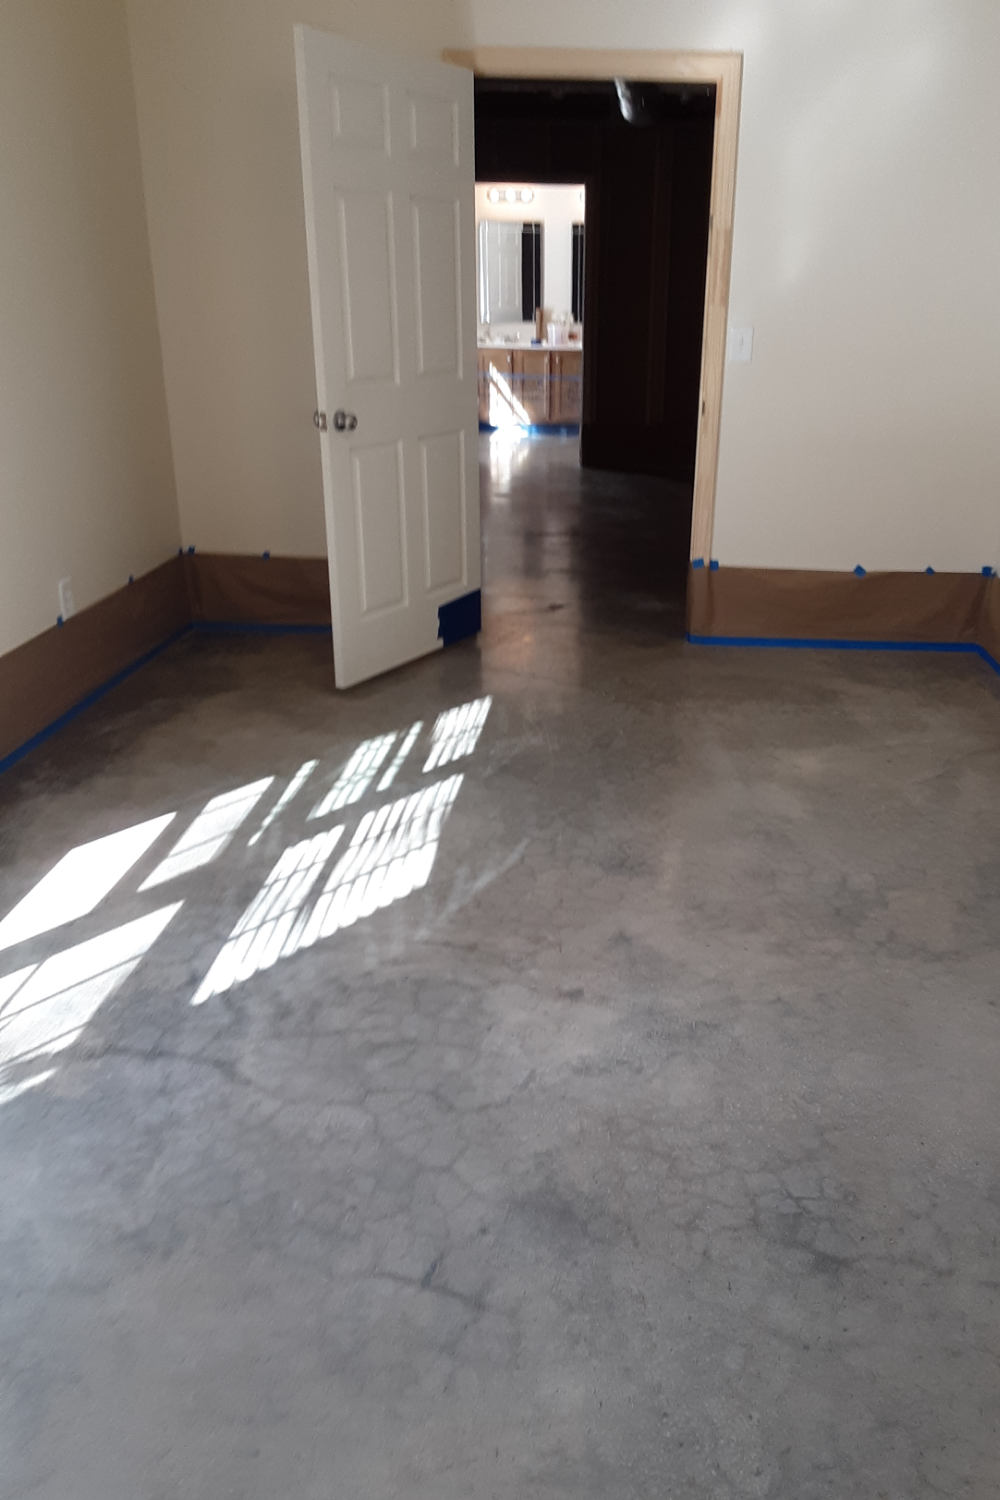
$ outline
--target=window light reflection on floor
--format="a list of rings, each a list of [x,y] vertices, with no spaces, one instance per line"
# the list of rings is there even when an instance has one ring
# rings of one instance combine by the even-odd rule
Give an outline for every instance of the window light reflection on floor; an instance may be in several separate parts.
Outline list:
[[[473,753],[483,728],[492,703],[492,698],[488,696],[447,711],[438,716],[433,730],[431,747],[423,769],[425,773]]]
[[[318,760],[313,759],[305,762],[299,769],[275,804],[264,818],[259,829],[248,841],[250,846],[254,846],[288,804],[297,794],[301,787],[319,764]]]
[[[68,949],[39,963],[0,977],[0,1103],[51,1076],[51,1070],[28,1079],[15,1077],[20,1067],[40,1058],[47,1059],[71,1045],[102,1003],[108,999],[132,973],[183,903],[174,903]]]
[[[228,844],[236,831],[250,814],[275,779],[270,776],[211,799],[191,824],[171,851],[138,889],[145,891],[206,865],[216,858]]]
[[[299,947],[308,946],[411,893],[427,884],[436,857],[441,829],[464,779],[458,774],[364,815],[348,848],[332,872],[303,929]]]
[[[493,488],[492,503],[505,502],[509,499],[509,488],[515,472],[523,468],[530,452],[531,437],[521,426],[499,428],[490,435],[488,447]]]
[[[350,758],[331,789],[309,815],[311,819],[320,818],[360,800],[368,789],[389,753],[398,733],[394,732],[364,741]]]
[[[278,959],[295,950],[298,945],[296,925],[305,902],[344,831],[342,825],[286,849],[272,870],[260,892],[240,919],[227,942],[213,963],[191,1003],[199,1005],[259,971],[271,967]]]
[[[434,867],[442,829],[464,779],[459,773],[364,813],[344,852],[329,869],[346,830],[343,824],[286,848],[208,971],[192,1002],[198,1004],[301,949],[307,948],[425,886]],[[26,1071],[69,1046],[101,1004],[128,977],[180,907],[180,901],[0,978],[0,1104],[43,1081],[53,1070]],[[146,853],[177,815],[169,813],[72,849],[0,922],[0,950],[90,914]],[[138,889],[144,892],[207,864],[219,856],[276,780],[270,776],[212,798]],[[424,725],[418,720],[408,728],[366,740],[354,752],[310,818],[359,802],[379,776],[377,791],[388,790],[419,739]],[[441,713],[434,724],[424,773],[474,752],[493,701],[486,696]],[[289,804],[320,763],[311,758],[295,773],[248,843],[253,846]],[[328,870],[320,895],[313,895]]]
[[[406,734],[400,747],[387,770],[378,782],[377,791],[384,791],[392,785],[422,728],[422,721],[416,721]]]
[[[89,914],[148,850],[175,815],[170,813],[78,846],[63,857],[0,922],[0,951]]]
[[[309,947],[427,884],[436,856],[442,827],[464,778],[458,774],[366,814],[310,910],[304,905],[333,847],[343,832],[342,826],[286,850],[218,956],[192,1000],[196,1006],[285,957]]]

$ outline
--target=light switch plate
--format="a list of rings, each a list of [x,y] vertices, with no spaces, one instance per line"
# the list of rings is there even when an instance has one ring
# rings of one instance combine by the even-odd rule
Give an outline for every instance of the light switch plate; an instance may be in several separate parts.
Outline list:
[[[754,331],[753,327],[730,327],[728,331],[727,348],[727,357],[729,363],[746,362],[751,362],[752,358]]]
[[[75,604],[71,578],[66,578],[59,581],[58,587],[59,601],[59,613],[64,620],[70,618],[75,612]]]

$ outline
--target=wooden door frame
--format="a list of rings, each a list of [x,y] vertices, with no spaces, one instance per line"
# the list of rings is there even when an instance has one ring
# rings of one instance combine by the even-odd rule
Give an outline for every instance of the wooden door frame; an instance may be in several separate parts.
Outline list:
[[[701,371],[701,398],[696,453],[690,558],[709,564],[712,553],[721,414],[726,351],[736,173],[743,60],[742,53],[650,50],[591,50],[564,48],[481,47],[443,52],[444,60],[487,77],[595,79],[622,77],[636,81],[715,84],[716,101]]]

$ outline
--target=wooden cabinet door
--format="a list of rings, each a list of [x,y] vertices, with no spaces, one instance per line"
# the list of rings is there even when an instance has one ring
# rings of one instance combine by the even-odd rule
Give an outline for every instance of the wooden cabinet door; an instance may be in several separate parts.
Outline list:
[[[490,420],[490,364],[488,351],[479,349],[477,363],[477,377],[479,416],[480,423],[488,424]]]
[[[514,368],[513,355],[511,351],[496,349],[480,350],[480,404],[481,420],[495,426],[505,424],[510,421],[513,408],[513,390]]]
[[[551,384],[552,393],[550,406],[552,422],[560,424],[579,424],[582,408],[582,351],[570,350],[565,352],[553,352],[551,356],[553,378]]]
[[[549,353],[541,349],[528,349],[514,353],[514,395],[521,408],[521,420],[534,425],[545,425],[549,420]]]

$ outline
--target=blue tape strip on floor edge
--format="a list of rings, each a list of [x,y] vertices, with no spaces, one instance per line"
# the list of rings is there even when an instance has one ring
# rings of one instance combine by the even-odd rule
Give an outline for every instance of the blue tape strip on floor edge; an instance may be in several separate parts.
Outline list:
[[[163,642],[138,658],[92,691],[69,709],[8,754],[0,758],[0,773],[4,772],[45,741],[112,690],[156,657],[189,633],[190,626],[185,626]]]
[[[1000,664],[984,647],[972,642],[931,642],[863,641],[838,639],[723,636],[707,636],[688,633],[685,638],[689,644],[713,646],[815,650],[819,649],[857,651],[920,652],[977,655],[1000,675]]]
[[[0,759],[0,774],[14,766],[20,760],[112,690],[163,652],[191,633],[199,632],[216,633],[245,633],[274,635],[297,634],[331,634],[331,625],[292,625],[205,621],[197,621],[187,625],[141,656],[96,688],[22,744]]]
[[[0,760],[0,773],[12,768],[16,763],[141,668],[188,634],[195,631],[267,634],[326,634],[331,628],[326,625],[276,625],[230,622],[192,622],[121,670]],[[738,647],[793,649],[830,649],[864,651],[900,651],[975,654],[1000,676],[1000,663],[983,647],[975,643],[934,643],[755,637],[719,637],[689,634],[685,637],[689,644]],[[481,594],[478,590],[439,609],[439,633],[445,645],[481,630]],[[471,600],[475,600],[476,627],[445,636],[442,612],[463,605],[468,612],[466,623],[472,618]]]

